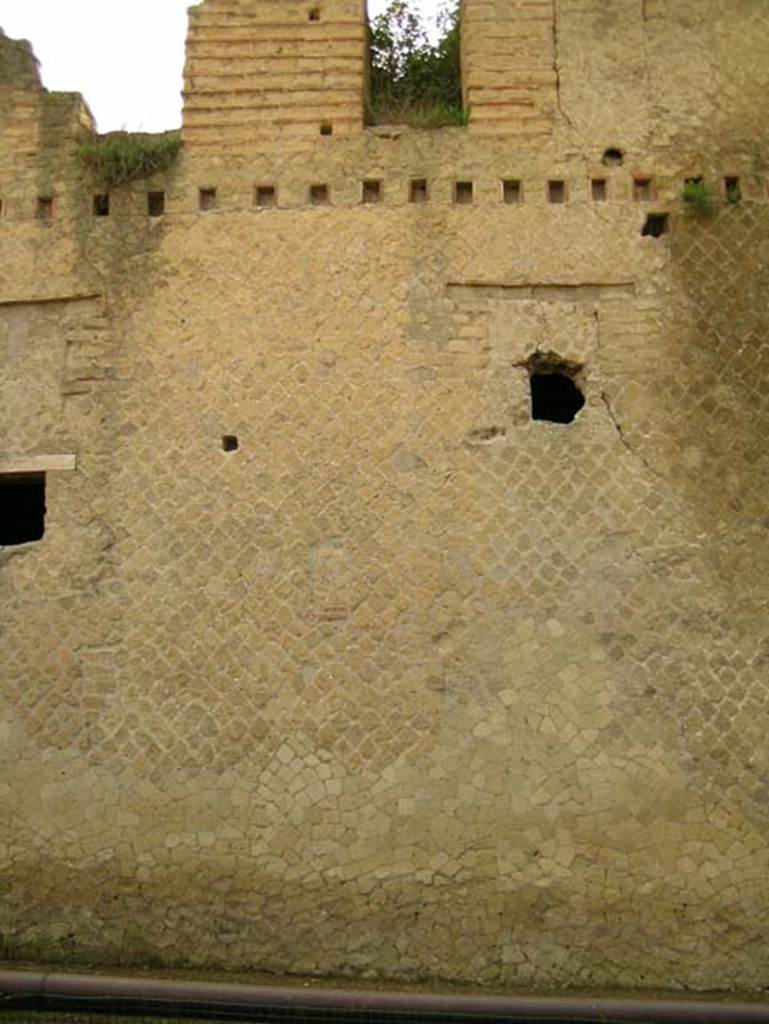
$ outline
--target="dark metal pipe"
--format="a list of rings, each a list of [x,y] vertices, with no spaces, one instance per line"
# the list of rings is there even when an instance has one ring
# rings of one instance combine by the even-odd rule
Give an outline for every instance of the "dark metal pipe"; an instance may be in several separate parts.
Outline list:
[[[753,1003],[710,998],[697,999],[542,996],[457,995],[279,987],[224,983],[209,983],[138,978],[0,971],[0,994],[28,995],[113,1000],[148,1000],[163,1002],[317,1009],[434,1015],[460,1015],[515,1019],[553,1019],[574,1021],[683,1022],[690,1024],[769,1024],[769,1005],[766,1001]]]

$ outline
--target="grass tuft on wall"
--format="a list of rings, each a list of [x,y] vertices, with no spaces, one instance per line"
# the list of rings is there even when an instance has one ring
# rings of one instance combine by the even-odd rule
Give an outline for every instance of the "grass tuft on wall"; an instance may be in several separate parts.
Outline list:
[[[142,133],[114,132],[85,141],[79,146],[78,155],[81,164],[92,176],[95,181],[106,188],[111,188],[137,180],[144,179],[170,168],[177,158],[181,148],[181,136],[178,130],[157,135]]]

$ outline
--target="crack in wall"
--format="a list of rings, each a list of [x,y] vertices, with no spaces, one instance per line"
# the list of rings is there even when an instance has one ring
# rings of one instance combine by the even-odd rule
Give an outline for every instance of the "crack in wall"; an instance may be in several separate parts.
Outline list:
[[[560,64],[559,51],[558,16],[558,0],[553,0],[552,15],[553,55],[553,69],[555,76],[556,100],[556,108],[560,116],[565,120],[569,127],[573,127],[571,120],[563,108],[561,100]]]

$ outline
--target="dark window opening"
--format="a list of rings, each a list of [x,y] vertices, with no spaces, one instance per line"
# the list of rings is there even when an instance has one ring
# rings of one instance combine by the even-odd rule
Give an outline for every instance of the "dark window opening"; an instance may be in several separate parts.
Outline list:
[[[153,191],[147,193],[147,211],[149,216],[154,217],[163,215],[165,211],[165,191]]]
[[[472,204],[473,198],[473,183],[470,181],[456,181],[454,188],[454,199],[455,203],[465,205]]]
[[[668,214],[664,213],[660,214],[650,214],[647,216],[641,232],[642,236],[657,238],[668,232]]]
[[[692,177],[688,177],[684,179],[684,185],[701,185],[703,182],[703,176],[694,176]]]
[[[568,362],[552,354],[535,353],[526,364],[529,373],[530,383],[532,419],[549,421],[564,424],[571,423],[585,404],[585,400],[576,380],[582,366]]]
[[[502,188],[503,201],[507,204],[519,204],[522,200],[522,190],[520,180],[508,179],[503,181]]]
[[[262,186],[256,186],[254,193],[254,201],[256,206],[261,208],[274,207],[277,203],[277,196],[275,187],[270,185],[264,185]]]
[[[564,203],[566,199],[566,188],[564,180],[552,180],[548,182],[548,201],[551,203]]]
[[[591,182],[591,195],[594,202],[604,202],[607,198],[607,184],[606,179],[593,178]]]
[[[428,196],[428,189],[427,180],[422,177],[417,179],[412,179],[410,183],[410,202],[415,203],[423,203],[427,202]]]
[[[309,193],[309,200],[312,205],[324,205],[329,203],[329,192],[327,184],[315,184],[310,186]]]
[[[741,198],[741,194],[740,181],[739,177],[726,177],[724,180],[724,188],[727,201],[732,203],[739,202]]]
[[[40,196],[37,200],[36,216],[38,220],[47,221],[52,219],[53,215],[53,206],[54,204],[53,197],[49,196]]]
[[[222,450],[226,452],[233,452],[239,449],[239,441],[237,435],[222,435]]]
[[[0,199],[0,216],[1,218],[4,212],[4,203],[2,199]]]
[[[365,180],[362,185],[362,202],[365,204],[375,204],[381,202],[382,195],[381,182],[378,180]]]
[[[94,216],[103,217],[109,216],[110,212],[110,195],[107,193],[93,195],[93,212]]]
[[[633,195],[635,201],[649,201],[652,197],[652,182],[650,178],[634,178]]]
[[[199,189],[199,209],[202,211],[209,211],[215,209],[217,204],[217,192],[216,188],[210,187]]]
[[[333,127],[331,123],[325,122],[320,125],[320,136],[331,136],[333,133]]]
[[[0,546],[20,545],[42,539],[45,527],[45,473],[40,473],[0,475]]]
[[[308,21],[320,21],[320,12],[319,8],[311,8],[308,13]]]
[[[614,147],[610,147],[605,150],[602,159],[602,163],[606,166],[621,166],[624,162],[624,154],[621,149]]]

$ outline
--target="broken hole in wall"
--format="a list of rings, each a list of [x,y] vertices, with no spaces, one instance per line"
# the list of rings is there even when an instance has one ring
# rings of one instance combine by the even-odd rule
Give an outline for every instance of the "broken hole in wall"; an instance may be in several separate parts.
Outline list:
[[[567,424],[572,422],[586,402],[578,383],[578,378],[583,367],[579,364],[562,359],[554,353],[545,353],[535,352],[524,364],[529,374],[530,386],[532,419]]]
[[[18,545],[40,540],[44,536],[45,520],[45,473],[28,473],[0,475],[0,546]]]
[[[652,213],[647,216],[641,232],[642,236],[657,238],[668,232],[668,214],[664,213]]]

